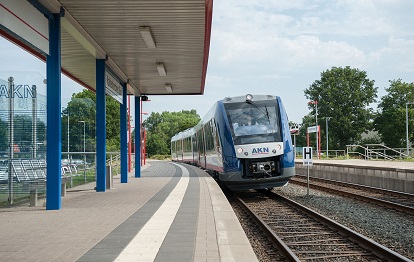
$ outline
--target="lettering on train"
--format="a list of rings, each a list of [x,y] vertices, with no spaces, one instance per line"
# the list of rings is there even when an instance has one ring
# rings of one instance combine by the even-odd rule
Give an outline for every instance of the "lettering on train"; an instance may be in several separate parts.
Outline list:
[[[269,148],[267,147],[264,147],[260,148],[253,148],[252,153],[252,155],[261,154],[269,154]]]

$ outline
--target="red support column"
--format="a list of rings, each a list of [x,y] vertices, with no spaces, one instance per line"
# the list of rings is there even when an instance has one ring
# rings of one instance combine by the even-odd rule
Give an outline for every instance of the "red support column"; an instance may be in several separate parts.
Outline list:
[[[146,163],[146,129],[144,129],[144,166]]]

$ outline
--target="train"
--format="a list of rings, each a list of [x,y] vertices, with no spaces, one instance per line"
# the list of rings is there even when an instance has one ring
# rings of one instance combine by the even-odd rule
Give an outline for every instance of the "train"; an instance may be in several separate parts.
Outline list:
[[[295,160],[287,114],[280,97],[271,95],[256,95],[248,94],[244,96],[227,97],[216,102],[204,117],[193,127],[174,135],[171,139],[171,155],[172,161],[187,163],[204,169],[219,182],[232,190],[269,189],[286,185],[295,173]]]

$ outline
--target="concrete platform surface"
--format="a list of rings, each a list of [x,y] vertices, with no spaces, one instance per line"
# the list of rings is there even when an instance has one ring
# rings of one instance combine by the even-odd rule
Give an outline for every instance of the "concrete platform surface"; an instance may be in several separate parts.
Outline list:
[[[44,206],[30,207],[28,205],[0,208],[0,232],[2,241],[0,247],[0,261],[258,261],[236,216],[216,182],[205,172],[193,166],[163,161],[148,161],[146,166],[142,168],[142,178],[134,178],[132,171],[126,183],[120,183],[119,177],[114,177],[114,188],[103,192],[94,192],[95,182],[67,190],[67,196],[62,199],[62,209],[55,211],[47,211]],[[42,205],[44,201],[40,200],[38,204]]]
[[[414,170],[414,162],[402,161],[393,161],[371,160],[362,160],[356,159],[340,160],[328,159],[330,160],[324,159],[313,159],[313,163],[328,164],[348,166],[352,166],[367,167],[367,168],[374,167],[388,168],[403,169]],[[297,162],[302,163],[302,159],[296,159]]]

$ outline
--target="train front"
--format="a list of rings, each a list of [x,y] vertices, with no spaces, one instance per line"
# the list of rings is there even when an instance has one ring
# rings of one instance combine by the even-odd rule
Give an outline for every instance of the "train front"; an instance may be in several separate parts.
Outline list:
[[[228,134],[225,144],[231,147],[232,150],[224,150],[223,154],[225,166],[225,174],[220,175],[220,180],[226,184],[229,188],[236,190],[257,189],[270,188],[284,186],[295,173],[294,162],[294,155],[287,115],[279,97],[271,96],[258,96],[246,95],[248,96],[228,98],[221,101],[223,106],[225,116],[228,127],[226,130],[231,133],[232,143],[230,143]]]

